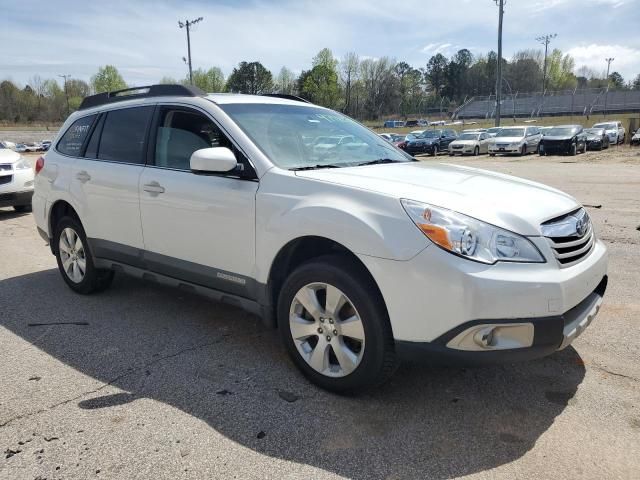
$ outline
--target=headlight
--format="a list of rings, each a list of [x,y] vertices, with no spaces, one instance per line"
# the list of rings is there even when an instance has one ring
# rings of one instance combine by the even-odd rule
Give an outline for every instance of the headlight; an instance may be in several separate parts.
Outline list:
[[[20,160],[14,164],[14,166],[16,170],[20,170],[31,169],[31,166],[23,159],[25,158],[20,157]]]
[[[545,263],[544,259],[536,247],[525,237],[453,211],[410,200],[402,199],[401,202],[406,212],[419,229],[433,242],[440,247],[454,254],[483,263],[493,264],[499,261]]]
[[[518,143],[511,143],[509,146],[509,148],[519,148],[520,144]]]

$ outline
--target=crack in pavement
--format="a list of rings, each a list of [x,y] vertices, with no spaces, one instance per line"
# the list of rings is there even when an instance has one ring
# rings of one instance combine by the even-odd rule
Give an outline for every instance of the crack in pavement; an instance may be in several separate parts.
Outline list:
[[[59,407],[80,399],[88,395],[94,394],[128,376],[144,370],[165,360],[169,359],[210,346],[214,345],[221,342],[223,338],[222,336],[214,341],[182,349],[178,351],[155,359],[137,368],[125,372],[119,375],[95,389],[83,392],[71,398],[59,402],[44,408],[14,416],[0,424],[0,428],[4,427],[15,421],[41,414],[42,413],[53,410]]]
[[[597,364],[593,363],[592,366],[599,370],[612,375],[632,380],[636,382],[640,381],[640,379],[634,377],[619,373],[609,370],[606,368]]]

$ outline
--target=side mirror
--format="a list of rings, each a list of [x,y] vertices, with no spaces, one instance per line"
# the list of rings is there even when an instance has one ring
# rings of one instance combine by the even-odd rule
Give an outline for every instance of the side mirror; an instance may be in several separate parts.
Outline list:
[[[237,167],[237,161],[233,152],[229,149],[225,147],[213,147],[197,150],[191,154],[190,161],[190,169],[196,173],[219,173],[228,172]]]

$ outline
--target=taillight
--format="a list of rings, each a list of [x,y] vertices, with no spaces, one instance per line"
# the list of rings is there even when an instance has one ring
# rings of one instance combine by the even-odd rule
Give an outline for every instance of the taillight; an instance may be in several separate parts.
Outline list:
[[[35,174],[38,174],[44,167],[44,159],[41,155],[36,161],[34,169],[35,170]]]

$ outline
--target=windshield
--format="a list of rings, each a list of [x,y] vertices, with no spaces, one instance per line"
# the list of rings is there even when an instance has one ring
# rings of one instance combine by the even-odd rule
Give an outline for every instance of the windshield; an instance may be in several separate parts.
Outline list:
[[[458,140],[478,140],[480,134],[478,133],[462,133],[458,138]]]
[[[499,131],[499,132],[498,136],[503,137],[524,137],[524,129],[522,128],[504,128]]]
[[[439,130],[433,130],[431,131],[426,131],[421,134],[422,135],[417,136],[417,138],[433,138],[438,137],[441,135],[441,131]]]
[[[486,130],[488,131],[486,132],[491,133],[499,133],[502,128],[500,127],[493,127]]]
[[[291,169],[353,166],[369,162],[384,160],[401,162],[412,161],[411,157],[405,154],[379,136],[348,117],[336,112],[306,105],[260,104],[224,104],[220,106],[238,125],[273,163],[282,168]]]
[[[602,135],[604,132],[604,130],[599,128],[592,128],[590,129],[585,129],[585,132],[589,134],[598,135]]]
[[[617,129],[617,124],[613,123],[603,123],[599,124],[595,124],[594,127],[595,128],[613,129]]]
[[[567,127],[555,127],[550,129],[544,134],[547,136],[568,136],[572,135],[576,132],[577,128]]]

